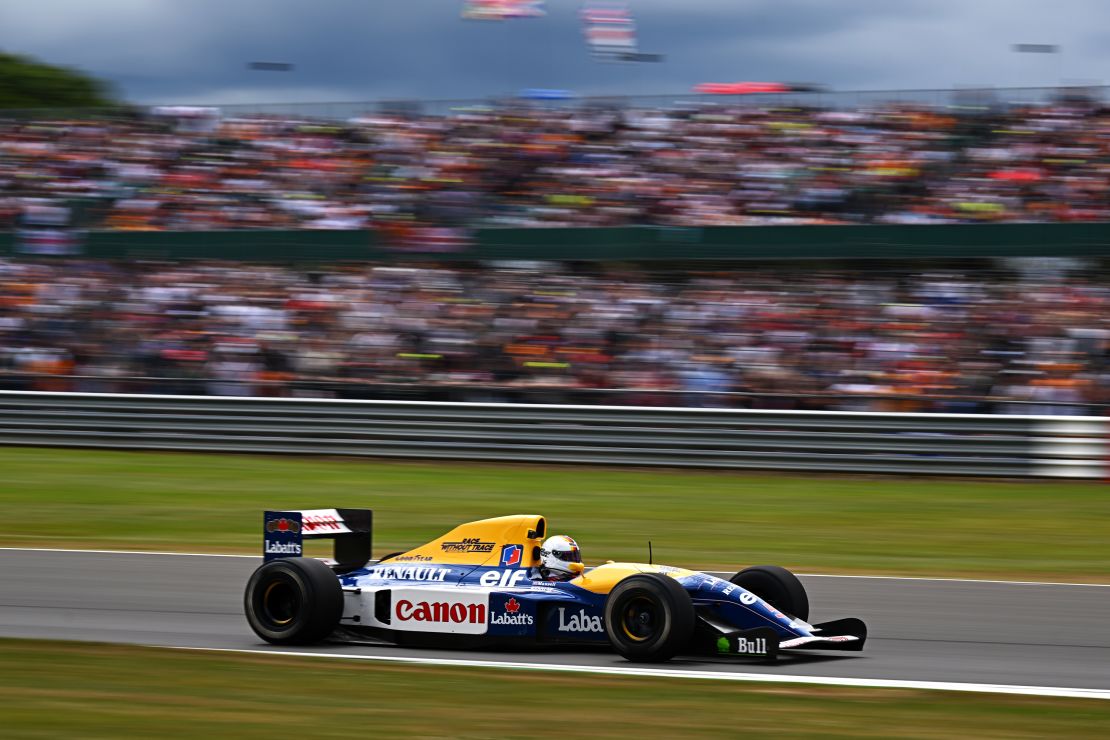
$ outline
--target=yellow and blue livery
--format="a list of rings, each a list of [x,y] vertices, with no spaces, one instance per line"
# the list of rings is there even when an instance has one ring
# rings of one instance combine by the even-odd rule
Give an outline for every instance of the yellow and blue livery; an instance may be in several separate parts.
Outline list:
[[[367,509],[322,509],[297,511],[267,511],[264,515],[264,562],[249,579],[244,600],[248,623],[261,638],[275,644],[305,644],[345,637],[399,645],[474,647],[608,645],[629,660],[659,662],[681,653],[709,653],[771,660],[787,649],[861,650],[866,639],[866,626],[855,617],[810,625],[808,597],[799,579],[777,565],[748,567],[727,580],[703,572],[655,564],[607,562],[566,581],[544,580],[540,566],[540,546],[546,535],[546,518],[531,513],[468,522],[419,547],[370,562],[373,514]],[[326,561],[304,557],[304,539],[325,538],[335,541],[335,557]]]

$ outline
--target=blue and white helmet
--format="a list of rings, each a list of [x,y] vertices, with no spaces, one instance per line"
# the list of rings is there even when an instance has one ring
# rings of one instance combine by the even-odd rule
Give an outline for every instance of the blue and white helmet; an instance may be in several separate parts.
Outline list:
[[[576,541],[571,537],[564,535],[556,535],[548,538],[543,544],[540,551],[541,568],[550,576],[567,579],[572,578],[582,573],[584,568],[580,549]]]

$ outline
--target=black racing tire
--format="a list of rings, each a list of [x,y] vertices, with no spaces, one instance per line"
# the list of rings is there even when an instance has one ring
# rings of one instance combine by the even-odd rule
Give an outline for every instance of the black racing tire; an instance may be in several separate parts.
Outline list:
[[[779,566],[765,565],[748,567],[730,577],[730,582],[753,593],[778,610],[805,621],[809,620],[809,601],[804,587],[798,578],[788,570]]]
[[[343,594],[338,578],[328,566],[316,559],[300,557],[278,559],[265,563],[254,572],[248,582],[244,597],[245,613],[249,624],[257,635],[268,642],[281,645],[303,645],[318,642],[331,634],[338,625],[343,611]]]
[[[621,581],[612,589],[605,604],[604,617],[605,627],[610,643],[617,652],[628,660],[638,662],[663,662],[669,660],[690,643],[695,628],[695,613],[691,598],[684,588],[674,579],[661,574],[650,573],[631,576]]]

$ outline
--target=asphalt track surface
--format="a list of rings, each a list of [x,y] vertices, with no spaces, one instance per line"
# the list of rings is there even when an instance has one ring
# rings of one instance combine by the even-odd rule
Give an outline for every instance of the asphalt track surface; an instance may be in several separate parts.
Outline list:
[[[869,625],[869,638],[864,652],[785,656],[773,665],[723,658],[678,658],[665,668],[709,674],[724,672],[845,679],[882,679],[1110,690],[1110,587],[968,581],[802,576],[811,599],[811,622],[858,615]],[[164,646],[274,651],[251,632],[242,614],[242,589],[260,558],[16,550],[0,550],[0,636],[73,640]],[[343,655],[630,668],[630,664],[610,652],[516,652],[417,650],[378,646],[326,644],[305,649],[285,648],[281,651]]]

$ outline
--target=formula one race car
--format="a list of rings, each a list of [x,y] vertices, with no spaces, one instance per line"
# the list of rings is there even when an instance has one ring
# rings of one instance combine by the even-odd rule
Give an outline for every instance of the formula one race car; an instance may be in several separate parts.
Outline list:
[[[245,611],[250,626],[263,639],[274,644],[307,644],[334,638],[413,646],[490,647],[607,645],[631,661],[663,662],[680,653],[710,653],[773,660],[781,651],[799,649],[862,650],[867,629],[860,619],[848,618],[814,625],[807,623],[809,607],[804,587],[791,572],[776,566],[752,566],[725,580],[700,572],[662,565],[607,562],[566,581],[542,580],[538,566],[547,523],[540,515],[515,515],[467,523],[424,545],[370,564],[373,512],[363,509],[328,509],[264,512],[264,562],[249,579],[245,594]],[[303,539],[334,538],[334,560],[303,558]]]

